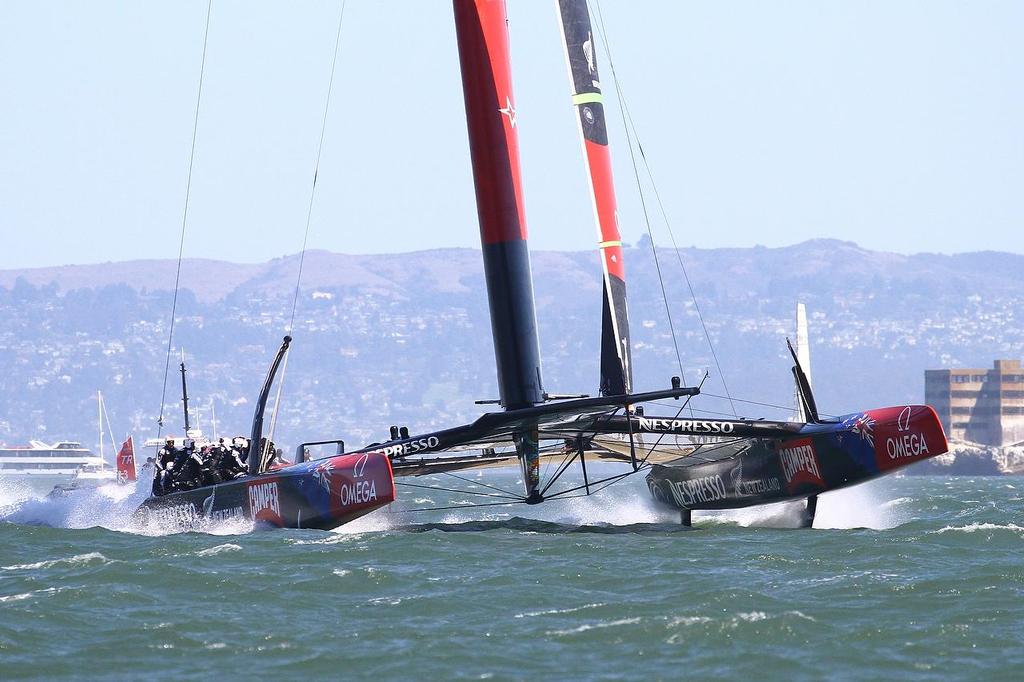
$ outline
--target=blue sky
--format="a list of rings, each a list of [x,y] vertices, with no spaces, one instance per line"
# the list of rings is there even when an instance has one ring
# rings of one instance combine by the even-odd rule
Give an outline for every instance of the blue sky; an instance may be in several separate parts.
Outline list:
[[[653,2],[603,0],[602,6],[619,77],[680,245],[707,247],[790,244],[817,236],[854,240],[867,248],[905,252],[995,249],[1024,253],[1024,51],[1020,39],[1024,2]],[[176,256],[207,2],[45,2],[2,0],[0,9],[0,225],[4,238],[0,267],[10,268]],[[445,0],[348,1],[309,246],[351,253],[397,252],[443,246],[479,245],[450,3]],[[340,3],[214,0],[185,255],[254,262],[299,251]],[[552,1],[510,0],[509,13],[528,223],[533,249],[590,249],[596,240]],[[610,129],[624,239],[634,242],[645,230],[619,114],[611,108]],[[606,93],[613,95],[607,59],[600,61]],[[655,238],[666,241],[663,225],[655,224]]]

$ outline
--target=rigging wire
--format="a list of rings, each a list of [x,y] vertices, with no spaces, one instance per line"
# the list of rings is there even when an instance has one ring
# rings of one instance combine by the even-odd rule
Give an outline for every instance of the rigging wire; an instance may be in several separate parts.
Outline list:
[[[635,470],[630,470],[626,472],[605,478],[590,482],[588,487],[597,488],[586,494],[587,496],[596,494],[610,485],[618,481],[638,473],[641,469],[639,468]],[[562,499],[570,493],[574,493],[587,487],[586,485],[580,485],[551,494],[546,497],[546,501]],[[600,484],[607,484],[598,488]]]
[[[577,447],[572,450],[566,452],[555,472],[543,487],[541,494],[546,495],[547,491],[553,486],[568,469],[568,467],[578,458],[579,454]],[[588,441],[600,434],[597,428],[576,434],[576,438],[581,438]],[[609,417],[618,413],[621,408],[617,408],[607,413]],[[586,482],[578,488],[587,488],[595,483]],[[546,499],[562,494],[565,490],[554,493]],[[581,459],[581,469],[583,466],[583,459]]]
[[[785,411],[792,412],[793,410],[792,406],[784,406],[775,404],[736,398],[736,402],[746,403],[761,406],[770,407]],[[716,394],[706,393],[710,397],[721,398],[725,397]],[[832,415],[824,413],[820,413],[821,416],[828,417],[837,417],[837,415]]]
[[[588,495],[596,494],[609,487],[617,481],[637,473],[649,467],[648,460],[655,451],[667,434],[662,433],[654,443],[649,448],[643,458],[636,464],[634,469],[623,474],[602,479],[588,485],[578,486],[564,490],[549,496],[548,499],[553,499],[581,489],[607,482],[607,484],[592,491],[588,491]],[[692,396],[687,396],[683,405],[679,407],[678,411],[673,419],[677,419],[690,404]],[[632,441],[634,437],[631,433],[630,438],[632,448]]]
[[[503,495],[510,496],[520,499],[520,496],[513,492],[505,490],[478,480],[474,481],[468,478],[460,476],[451,472],[441,471],[440,474],[449,476],[456,479],[467,483],[471,485],[478,485],[502,493]]]
[[[203,46],[198,89],[194,114],[193,127],[184,206],[182,218],[174,288],[173,295],[162,389],[157,438],[161,436],[164,423],[164,412],[166,404],[166,393],[172,348],[176,308],[179,290],[183,252],[190,198],[191,181],[193,172],[200,108],[207,52],[210,21],[213,0],[208,1],[203,40]]]
[[[651,241],[651,246],[668,322],[681,379],[685,382],[685,376],[682,362],[662,271],[651,224],[650,218],[633,147],[633,140],[628,126],[624,126],[631,163],[648,235]],[[623,110],[622,94],[618,84],[616,71],[604,29],[599,1],[597,5],[599,21],[599,29],[612,76],[620,109]]]
[[[322,119],[316,158],[307,211],[302,249],[300,255],[298,273],[287,331],[292,332],[296,313],[305,255],[306,254],[312,213],[315,200],[318,175],[333,89],[345,10],[347,0],[342,0],[336,31],[336,35],[328,88]]]
[[[771,408],[791,413],[793,409],[792,406],[787,406],[771,403],[737,398],[733,398],[736,402]],[[733,415],[729,413],[695,408],[695,411],[701,413],[728,417]],[[726,396],[724,396],[712,393],[702,392],[701,395],[722,399]],[[839,416],[821,412],[819,416],[832,418],[836,418]],[[654,404],[669,406],[670,404],[663,401],[650,401]]]
[[[584,488],[588,489],[587,495],[596,494],[619,480],[627,477],[649,467],[647,462],[651,455],[655,451],[667,434],[662,433],[647,451],[642,460],[634,464],[634,470],[618,475],[577,486],[548,495],[546,499],[555,499]],[[687,396],[683,404],[672,419],[677,419],[690,405],[692,396]],[[560,470],[557,474],[547,485],[544,489],[545,493],[564,472],[568,465],[564,469]],[[611,481],[605,485],[592,491],[588,490],[590,487],[599,485],[607,481]],[[629,438],[632,449],[634,436],[631,432]],[[641,439],[641,448],[646,447]],[[598,431],[594,431],[592,436],[596,436]],[[691,417],[694,410],[690,407]],[[575,460],[575,456],[569,463]],[[615,410],[614,414],[620,410]],[[704,379],[701,383],[703,386]]]
[[[555,472],[544,487],[540,491],[541,496],[544,496],[550,487],[554,484],[579,456],[579,449],[575,448],[566,451]]]
[[[396,481],[394,485],[427,490],[449,492],[459,494],[504,499],[514,502],[523,502],[524,498],[520,496],[513,496],[482,492],[472,491],[468,491],[461,489],[438,486],[432,486]]]
[[[637,144],[664,222],[667,228],[675,252],[695,309],[710,351],[734,416],[738,416],[731,394],[714,345],[689,276],[685,266],[662,200],[642,147],[639,140],[627,105],[626,114],[629,119],[629,125],[634,129],[634,136],[638,140]]]
[[[622,88],[612,61],[610,49],[599,0],[594,0],[598,15],[599,29],[615,87],[626,134],[635,173],[637,168],[632,149],[632,140],[635,139],[637,147],[664,223],[668,231],[681,270],[692,300],[706,340],[734,416],[738,416],[725,376],[687,270],[685,266],[659,190],[623,92]],[[659,263],[649,221],[648,230],[655,256],[656,268]],[[663,281],[661,285],[667,309],[668,304]],[[658,267],[659,281],[661,278],[660,266]],[[640,184],[638,176],[637,181],[639,188]]]
[[[318,176],[335,75],[340,44],[346,0],[342,0],[337,26],[327,94],[321,123],[321,127],[307,209],[303,239],[288,325],[285,332],[290,334],[294,332],[294,323],[297,307],[311,222],[311,217],[315,201]],[[290,352],[284,358],[278,384],[266,447],[269,449],[276,427]]]
[[[504,506],[509,506],[513,504],[525,504],[525,499],[516,499],[518,500],[507,502],[484,503],[460,504],[438,507],[427,507],[402,510],[397,511],[396,513],[406,513],[429,512],[487,507]]]
[[[566,451],[554,474],[546,482],[542,492],[546,500],[565,499],[572,499],[577,491],[592,488],[585,496],[594,495],[609,487],[618,481],[650,468],[649,460],[667,434],[661,433],[658,438],[647,450],[643,457],[634,469],[623,473],[595,480],[547,494],[548,490],[556,483],[578,457],[578,450]],[[402,511],[413,511],[417,512],[478,507],[501,506],[527,503],[525,498],[505,490],[447,472],[439,472],[439,474],[447,475],[472,485],[481,485],[503,494],[498,494],[439,486],[418,484],[396,481],[395,485],[421,489],[508,500],[504,502],[469,504],[439,507],[426,507]],[[682,406],[680,406],[674,418],[678,418],[688,407],[692,396],[688,396]],[[597,435],[597,431],[592,431],[591,436]],[[611,413],[618,413],[618,408]]]

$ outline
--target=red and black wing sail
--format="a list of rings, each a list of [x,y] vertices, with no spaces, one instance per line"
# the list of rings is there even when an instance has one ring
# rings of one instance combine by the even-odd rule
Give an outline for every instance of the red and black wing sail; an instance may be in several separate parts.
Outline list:
[[[557,0],[564,48],[572,82],[572,101],[578,115],[578,123],[586,161],[592,200],[599,236],[598,246],[600,251],[604,278],[603,299],[600,390],[602,395],[619,395],[632,393],[631,358],[624,268],[602,93],[597,65],[597,51],[586,0]]]
[[[508,29],[504,0],[454,0],[453,4],[474,181],[498,379],[500,404],[508,411],[540,405],[546,400],[542,385],[538,333],[520,175],[516,110],[512,87]],[[517,452],[522,463],[524,484],[530,503],[540,501],[540,460],[536,427],[513,434]]]
[[[504,0],[454,0],[453,4],[475,189],[501,404],[508,410],[543,403],[539,342],[521,182],[515,100],[512,87],[509,41]]]

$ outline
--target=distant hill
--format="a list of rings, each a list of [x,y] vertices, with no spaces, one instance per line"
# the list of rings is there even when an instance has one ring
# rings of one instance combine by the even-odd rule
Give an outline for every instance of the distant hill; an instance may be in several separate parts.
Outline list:
[[[822,410],[839,413],[866,407],[922,401],[924,368],[954,366],[988,366],[993,358],[1024,356],[1024,256],[994,252],[903,255],[865,250],[850,242],[815,240],[783,248],[657,250],[686,381],[695,382],[708,370],[707,392],[692,405],[701,410],[757,416],[786,416],[757,402],[790,406],[792,391],[784,347],[798,300],[807,304],[811,330],[813,380]],[[409,424],[415,431],[473,417],[479,410],[471,401],[497,395],[480,253],[472,249],[443,249],[405,254],[355,256],[311,250],[306,256],[295,338],[278,432],[284,440],[342,435],[354,441],[385,436],[389,424]],[[159,410],[175,262],[152,260],[0,271],[0,441],[73,437],[92,444],[95,438],[95,389],[103,389],[115,428],[151,436]],[[254,396],[287,323],[299,257],[289,256],[254,265],[191,258],[184,261],[174,344],[186,348],[195,399],[208,423],[211,399],[222,429],[247,431]],[[595,252],[534,252],[533,260],[546,389],[555,392],[592,392],[596,389],[601,269]],[[664,387],[679,369],[650,244],[646,242],[626,250],[636,388]],[[719,374],[697,314],[698,305],[723,370]],[[697,299],[695,306],[680,267],[685,265]],[[179,389],[172,375],[167,394],[172,404]],[[180,423],[176,405],[167,407],[169,423]],[[755,403],[729,403],[730,393]]]

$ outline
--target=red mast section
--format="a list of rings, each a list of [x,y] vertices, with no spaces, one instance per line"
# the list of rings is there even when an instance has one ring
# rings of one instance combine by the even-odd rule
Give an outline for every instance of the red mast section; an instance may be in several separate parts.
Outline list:
[[[465,102],[482,240],[484,244],[522,240],[527,238],[521,185],[517,130],[517,116],[511,80],[505,7],[503,0],[456,0],[454,6]]]

